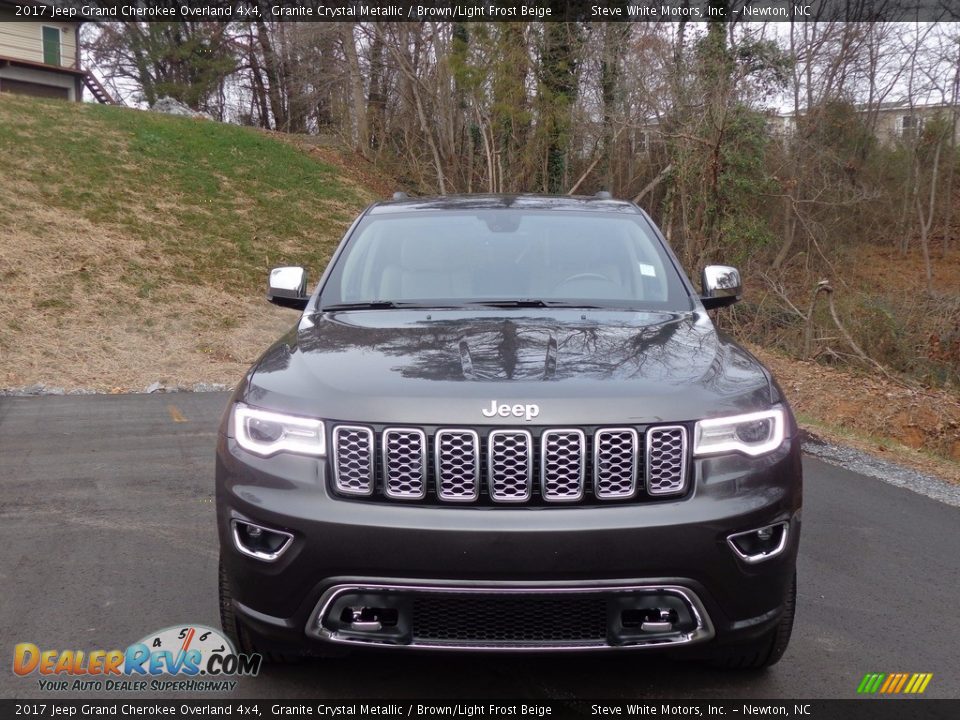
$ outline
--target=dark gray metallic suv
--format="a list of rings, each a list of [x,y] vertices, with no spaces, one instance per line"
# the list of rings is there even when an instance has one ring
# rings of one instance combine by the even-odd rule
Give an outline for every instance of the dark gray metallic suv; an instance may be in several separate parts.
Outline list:
[[[271,274],[269,300],[303,311],[298,323],[260,358],[235,391],[220,431],[216,467],[223,627],[245,652],[327,655],[338,648],[529,651],[576,650],[670,650],[734,667],[762,667],[776,662],[785,651],[793,622],[802,483],[797,426],[780,388],[760,362],[716,329],[706,311],[738,300],[740,276],[732,267],[709,266],[703,272],[703,295],[697,294],[650,217],[631,203],[599,197],[474,196],[410,199],[402,196],[366,209],[350,228],[311,296],[302,268],[277,268]]]

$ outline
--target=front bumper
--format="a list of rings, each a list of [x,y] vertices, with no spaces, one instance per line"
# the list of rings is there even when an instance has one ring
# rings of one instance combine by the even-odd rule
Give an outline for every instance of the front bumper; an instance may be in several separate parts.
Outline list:
[[[800,533],[801,479],[799,443],[789,439],[779,450],[758,459],[732,455],[694,460],[692,491],[681,499],[606,506],[548,507],[441,507],[342,499],[329,492],[324,461],[290,454],[261,459],[242,450],[230,438],[220,436],[216,462],[218,519],[222,559],[239,617],[264,646],[284,647],[320,645],[339,640],[317,627],[324,600],[341,587],[428,587],[500,593],[607,593],[616,588],[675,588],[688,594],[703,613],[705,632],[692,633],[690,643],[716,638],[722,642],[745,642],[766,632],[779,620],[786,591],[793,576]],[[264,562],[237,551],[230,523],[237,518],[290,532],[294,536],[288,550],[274,562]],[[727,543],[731,534],[786,521],[791,525],[783,552],[760,563],[744,562]]]

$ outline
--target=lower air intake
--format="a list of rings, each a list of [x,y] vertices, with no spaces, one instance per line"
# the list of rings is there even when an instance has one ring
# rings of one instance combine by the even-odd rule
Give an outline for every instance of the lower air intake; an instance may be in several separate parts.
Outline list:
[[[540,596],[453,595],[425,594],[415,598],[413,609],[413,632],[415,644],[430,645],[522,646],[577,645],[593,646],[605,643],[607,634],[606,599],[599,596],[544,595]]]

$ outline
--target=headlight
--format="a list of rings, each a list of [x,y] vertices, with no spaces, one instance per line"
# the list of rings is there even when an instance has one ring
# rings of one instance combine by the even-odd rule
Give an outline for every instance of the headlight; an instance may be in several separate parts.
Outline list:
[[[696,423],[694,435],[694,455],[708,455],[724,453],[739,452],[752,456],[757,456],[773,451],[782,444],[785,434],[785,417],[783,409],[777,408],[771,410],[721,418],[702,420]]]
[[[268,456],[281,452],[287,452],[318,456],[325,456],[325,434],[323,422],[315,419],[282,414],[256,409],[237,403],[233,410],[233,427],[237,442],[244,449],[261,456]]]

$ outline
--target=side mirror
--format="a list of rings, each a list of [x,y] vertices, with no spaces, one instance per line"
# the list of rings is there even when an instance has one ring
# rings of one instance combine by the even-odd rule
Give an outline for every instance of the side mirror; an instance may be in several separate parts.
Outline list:
[[[304,268],[295,266],[273,268],[269,274],[267,300],[276,305],[301,310],[305,309],[309,298],[306,291],[307,283],[307,275]]]
[[[742,294],[742,284],[740,274],[736,268],[728,266],[712,265],[705,267],[702,272],[702,289],[703,293],[701,300],[706,310],[729,306],[739,301]]]

